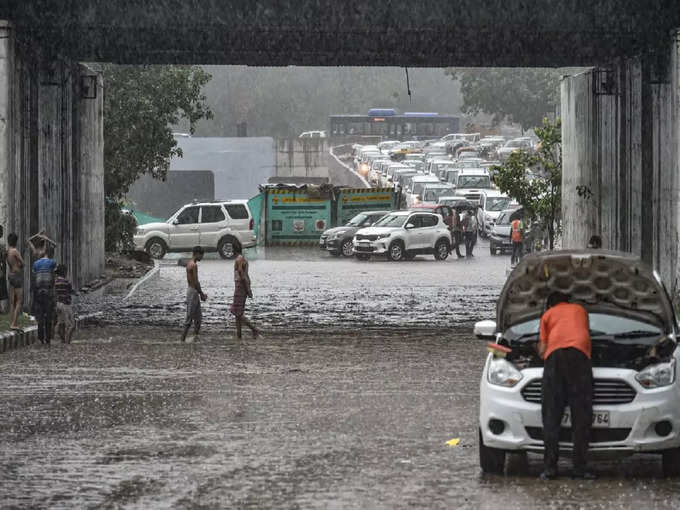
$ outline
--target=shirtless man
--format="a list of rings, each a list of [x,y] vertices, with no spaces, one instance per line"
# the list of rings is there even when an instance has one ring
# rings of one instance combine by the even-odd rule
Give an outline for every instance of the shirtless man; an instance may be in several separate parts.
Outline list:
[[[192,249],[192,259],[187,263],[186,267],[188,288],[186,301],[187,305],[187,311],[182,338],[183,343],[186,339],[187,334],[193,321],[194,327],[194,341],[198,340],[202,317],[201,306],[201,301],[207,300],[207,295],[203,293],[198,278],[198,267],[197,263],[203,258],[204,251],[202,247],[197,246]]]
[[[17,323],[19,315],[22,309],[24,292],[23,287],[24,278],[23,274],[24,266],[24,261],[17,247],[18,236],[14,233],[10,233],[8,237],[8,242],[9,248],[7,254],[8,277],[10,304],[11,329],[20,329]]]
[[[251,329],[254,338],[260,337],[260,332],[244,315],[246,300],[248,298],[253,298],[250,279],[248,272],[248,262],[242,254],[242,250],[240,244],[234,243],[234,251],[237,255],[234,265],[234,271],[235,289],[233,302],[230,310],[236,320],[236,333],[237,339],[242,339],[242,325],[244,324]]]

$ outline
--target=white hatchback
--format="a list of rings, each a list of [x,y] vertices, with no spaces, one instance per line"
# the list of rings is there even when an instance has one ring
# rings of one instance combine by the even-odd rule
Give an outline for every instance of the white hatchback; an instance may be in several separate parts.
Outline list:
[[[658,275],[632,255],[616,252],[557,251],[525,257],[510,274],[498,301],[496,322],[486,321],[475,325],[475,334],[482,338],[490,338],[511,351],[504,356],[489,354],[483,369],[480,386],[479,441],[480,466],[484,472],[503,472],[506,452],[543,453],[543,433],[541,411],[543,361],[535,351],[539,340],[539,326],[545,299],[550,292],[559,291],[571,295],[573,301],[583,304],[589,312],[592,342],[592,360],[594,381],[593,420],[589,452],[593,456],[622,456],[640,452],[661,454],[664,473],[668,476],[680,476],[680,385],[676,374],[680,356],[677,341],[678,328],[672,304]],[[569,413],[565,412],[560,439],[560,451],[569,451],[572,447]]]

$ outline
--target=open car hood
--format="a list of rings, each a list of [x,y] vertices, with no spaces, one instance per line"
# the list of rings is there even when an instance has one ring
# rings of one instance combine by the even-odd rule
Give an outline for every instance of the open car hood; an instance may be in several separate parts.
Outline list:
[[[647,322],[653,322],[665,331],[677,329],[672,305],[658,274],[634,256],[620,252],[600,250],[566,250],[540,253],[525,257],[510,274],[497,302],[497,330],[502,332],[513,325],[540,317],[544,311],[546,298],[551,292],[560,291],[570,295],[573,301],[581,303],[591,312],[607,312],[634,317]]]

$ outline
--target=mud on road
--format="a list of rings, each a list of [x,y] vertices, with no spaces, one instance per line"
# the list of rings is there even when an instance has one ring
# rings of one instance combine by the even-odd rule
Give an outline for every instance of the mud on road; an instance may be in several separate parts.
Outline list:
[[[89,296],[78,304],[82,311],[104,311],[100,321],[83,328],[71,345],[36,346],[3,354],[0,360],[3,385],[0,397],[0,499],[3,507],[30,508],[508,508],[679,508],[680,481],[662,479],[659,457],[647,456],[596,464],[600,480],[584,482],[564,478],[548,484],[537,481],[541,460],[531,456],[528,467],[511,458],[506,477],[480,474],[477,451],[479,379],[486,353],[484,342],[471,337],[469,324],[476,319],[493,317],[495,300],[505,278],[508,257],[491,257],[481,249],[473,260],[436,262],[429,257],[403,264],[329,259],[314,252],[296,253],[274,252],[250,262],[256,298],[247,311],[268,332],[264,339],[235,342],[227,312],[234,282],[231,263],[213,259],[200,263],[200,276],[209,299],[204,308],[206,323],[200,343],[178,343],[184,310],[185,270],[165,260],[159,276],[125,302],[126,285],[112,286],[107,293]],[[457,447],[446,446],[451,438],[461,438]]]
[[[32,508],[274,508],[404,508],[605,508],[620,507],[673,508],[680,504],[679,482],[662,479],[659,459],[652,456],[598,464],[599,481],[581,482],[564,478],[548,484],[537,481],[541,460],[532,456],[527,470],[511,461],[507,477],[480,475],[477,453],[478,380],[485,353],[484,343],[471,338],[467,331],[385,330],[364,335],[276,335],[260,340],[239,342],[212,334],[195,344],[179,344],[176,331],[147,327],[117,329],[89,327],[77,343],[13,351],[0,359],[4,387],[0,399],[0,473],[2,506]],[[447,440],[460,437],[459,446],[448,447]]]

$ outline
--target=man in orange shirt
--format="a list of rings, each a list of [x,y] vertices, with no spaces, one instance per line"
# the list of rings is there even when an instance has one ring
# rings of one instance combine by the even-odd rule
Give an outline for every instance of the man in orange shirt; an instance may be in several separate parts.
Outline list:
[[[592,421],[592,404],[593,382],[591,358],[591,343],[588,312],[582,305],[569,303],[569,296],[559,292],[554,292],[547,298],[547,311],[541,316],[539,354],[544,358],[542,410],[544,445],[544,470],[541,476],[543,480],[557,477],[557,464],[559,452],[559,435],[565,407],[569,405],[572,425],[574,478],[593,479],[594,475],[586,470],[586,458]]]

